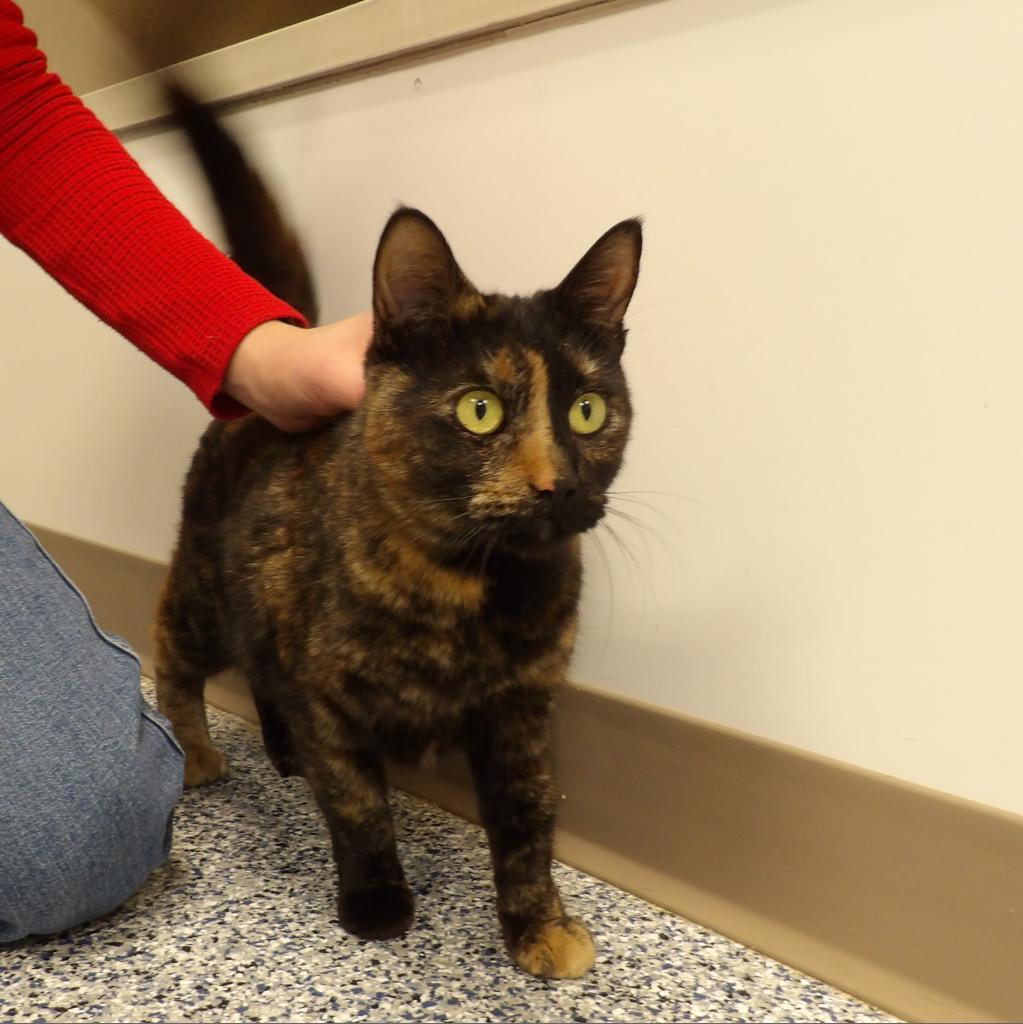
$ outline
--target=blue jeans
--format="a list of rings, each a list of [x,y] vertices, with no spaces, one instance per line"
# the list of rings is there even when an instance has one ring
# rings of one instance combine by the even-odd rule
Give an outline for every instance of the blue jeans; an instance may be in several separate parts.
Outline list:
[[[169,853],[173,809],[181,792],[183,757],[167,722],[149,708],[141,696],[139,660],[124,643],[101,632],[82,596],[54,564],[26,528],[0,502],[0,942],[60,931],[109,911],[133,894]]]

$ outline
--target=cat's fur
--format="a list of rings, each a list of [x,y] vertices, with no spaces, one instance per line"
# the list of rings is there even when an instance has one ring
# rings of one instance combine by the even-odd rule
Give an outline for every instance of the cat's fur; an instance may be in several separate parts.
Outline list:
[[[500,922],[509,953],[527,972],[548,977],[578,977],[593,963],[593,945],[585,926],[567,915],[550,874],[555,801],[551,773],[550,710],[572,650],[581,575],[579,535],[602,517],[607,488],[620,467],[632,412],[620,361],[626,334],[621,321],[635,285],[642,243],[639,221],[623,221],[602,236],[558,287],[527,298],[479,293],[462,274],[438,228],[422,213],[400,208],[382,233],[374,267],[375,337],[367,358],[367,393],[362,407],[309,434],[285,435],[258,417],[212,424],[203,437],[185,484],[183,522],[158,618],[158,697],[186,752],[186,781],[194,786],[219,779],[227,766],[208,738],[203,701],[204,679],[232,665],[251,681],[269,755],[282,775],[302,774],[310,784],[330,831],[338,874],[340,923],[366,939],[399,936],[412,925],[414,903],[397,856],[381,759],[417,760],[436,748],[460,742],[467,751],[492,852]],[[183,102],[179,110],[207,167],[216,166],[224,218],[246,226],[236,257],[282,296],[309,310],[313,295],[300,253],[240,151],[205,111]],[[496,433],[478,437],[456,421],[455,402],[471,388],[488,388],[502,397],[507,419]],[[587,391],[604,395],[609,413],[604,429],[582,437],[569,429],[568,409]],[[286,267],[275,269],[240,245],[269,250],[291,246]]]

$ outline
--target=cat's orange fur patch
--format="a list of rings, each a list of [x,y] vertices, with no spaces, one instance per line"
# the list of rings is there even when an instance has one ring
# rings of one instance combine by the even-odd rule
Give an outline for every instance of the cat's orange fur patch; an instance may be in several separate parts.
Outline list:
[[[471,288],[463,291],[455,298],[452,308],[453,315],[459,318],[468,319],[482,311],[485,307],[485,301],[481,295]]]
[[[507,348],[501,348],[486,364],[486,369],[493,380],[499,383],[507,385],[513,385],[518,381],[519,373]]]
[[[584,378],[591,378],[597,375],[602,368],[601,363],[590,354],[585,352],[580,351],[568,350],[566,354],[576,367]]]
[[[555,464],[555,448],[548,407],[549,381],[547,365],[538,352],[526,351],[525,357],[529,365],[531,378],[531,393],[526,415],[526,430],[519,447],[519,465],[528,482],[536,489],[542,491],[553,491],[557,478],[557,468]]]
[[[185,753],[184,786],[191,787],[206,785],[220,780],[228,775],[227,759],[220,751],[210,745],[182,745]]]
[[[415,588],[425,590],[439,603],[473,610],[482,604],[484,593],[483,581],[481,577],[460,572],[440,566],[429,558],[417,547],[391,536],[384,543],[393,552],[409,580]]]
[[[554,645],[540,652],[536,658],[522,669],[519,678],[522,683],[543,687],[551,678],[560,678],[559,673],[563,673],[572,651],[577,627],[577,618],[574,614],[567,622],[557,637]]]
[[[321,777],[330,779],[331,800],[330,805],[336,813],[345,817],[356,826],[375,821],[384,807],[385,801],[381,790],[372,777],[367,775],[353,760],[351,755],[345,752],[334,750],[325,753],[318,767]],[[314,708],[316,723],[322,737],[324,727],[332,731],[329,713],[322,708]]]
[[[582,923],[572,918],[562,918],[546,923],[531,942],[514,951],[513,955],[516,963],[529,973],[537,977],[558,979],[577,978],[583,975],[592,967],[595,960],[595,948],[590,934]]]

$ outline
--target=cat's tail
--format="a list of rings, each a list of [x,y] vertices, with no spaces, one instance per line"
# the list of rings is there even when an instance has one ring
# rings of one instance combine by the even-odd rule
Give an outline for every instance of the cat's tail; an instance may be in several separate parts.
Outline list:
[[[210,187],[227,237],[232,257],[243,270],[303,314],[311,324],[317,322],[318,311],[315,289],[301,241],[285,220],[271,192],[236,140],[220,123],[210,109],[179,83],[168,79],[164,84],[177,123],[188,137]]]

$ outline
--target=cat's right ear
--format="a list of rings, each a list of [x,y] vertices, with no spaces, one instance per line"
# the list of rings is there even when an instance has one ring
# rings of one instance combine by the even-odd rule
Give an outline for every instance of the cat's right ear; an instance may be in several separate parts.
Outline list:
[[[449,319],[454,316],[467,316],[482,305],[482,298],[458,266],[444,236],[429,217],[417,210],[402,207],[393,214],[384,229],[378,247],[374,264],[373,305],[377,323],[386,326]]]

